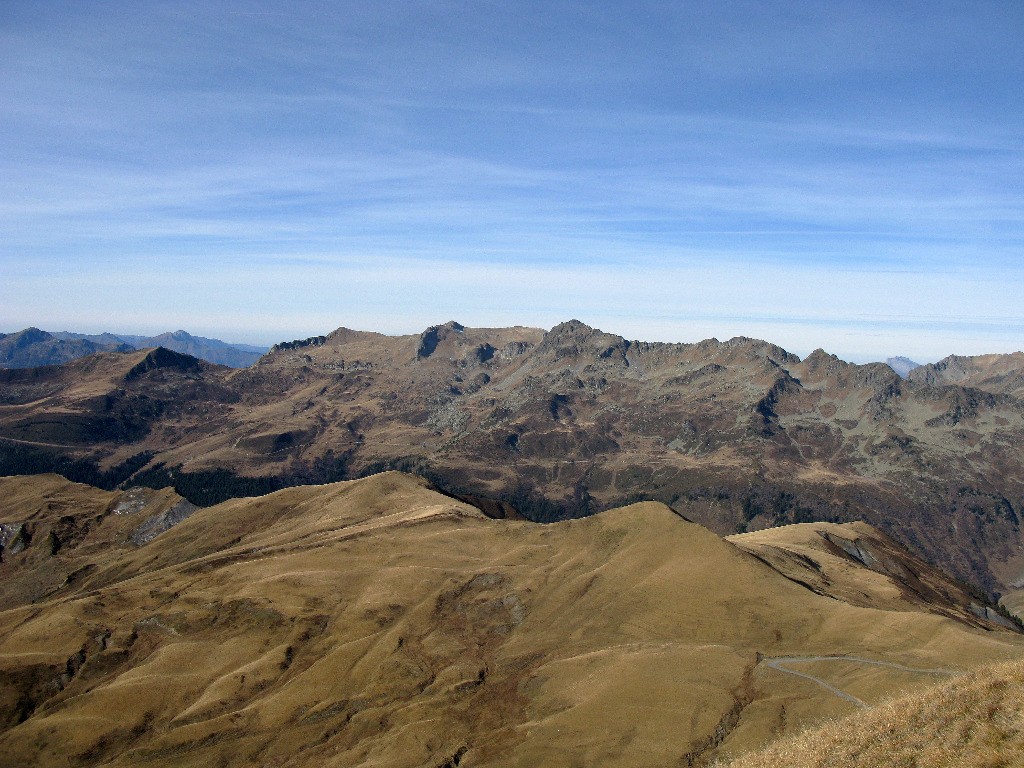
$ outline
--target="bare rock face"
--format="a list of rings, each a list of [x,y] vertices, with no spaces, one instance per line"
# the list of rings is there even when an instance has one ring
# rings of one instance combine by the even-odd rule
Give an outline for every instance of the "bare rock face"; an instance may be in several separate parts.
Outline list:
[[[142,546],[189,517],[193,513],[199,508],[183,499],[168,509],[154,515],[133,531],[130,537],[130,541],[137,546]]]
[[[1024,396],[1024,351],[1010,354],[999,355],[963,356],[951,355],[936,363],[920,366],[906,376],[912,381],[929,386],[944,386],[955,385],[977,389],[993,394],[1009,394],[1018,397]]]
[[[990,356],[916,368],[905,381],[886,364],[853,365],[819,349],[803,360],[775,345],[748,337],[672,345],[629,340],[573,320],[551,328],[469,328],[451,320],[414,335],[396,337],[346,329],[277,346],[250,369],[228,370],[169,351],[93,356],[53,368],[0,372],[0,473],[58,470],[111,487],[136,480],[174,485],[195,503],[208,504],[231,496],[263,493],[285,485],[346,479],[393,467],[419,472],[450,492],[501,501],[528,518],[545,521],[583,516],[624,501],[647,497],[679,508],[685,501],[696,519],[722,534],[799,522],[865,519],[958,576],[992,593],[1024,577],[1020,523],[1024,509],[1024,410],[1017,381],[1024,381],[1024,355]]]
[[[6,523],[0,525],[0,562],[2,562],[5,554],[9,557],[23,551],[27,544],[31,542],[31,533],[26,527],[24,523]]]

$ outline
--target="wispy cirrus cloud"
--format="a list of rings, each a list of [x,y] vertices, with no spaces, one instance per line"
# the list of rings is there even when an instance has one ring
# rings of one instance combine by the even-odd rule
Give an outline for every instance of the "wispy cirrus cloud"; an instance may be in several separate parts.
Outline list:
[[[640,4],[627,15],[612,3],[521,5],[408,4],[383,11],[375,4],[170,4],[144,9],[116,2],[97,9],[12,2],[0,10],[0,249],[0,321],[11,328],[56,317],[93,321],[119,295],[154,289],[175,300],[141,302],[133,315],[122,298],[106,324],[171,325],[169,317],[207,318],[207,334],[237,327],[265,339],[318,322],[404,330],[451,315],[465,322],[550,323],[573,313],[624,333],[760,335],[806,348],[812,339],[853,356],[900,341],[903,351],[1019,347],[1020,315],[1007,287],[1020,284],[1024,231],[1021,77],[1020,5],[993,1],[970,9],[804,3]]]

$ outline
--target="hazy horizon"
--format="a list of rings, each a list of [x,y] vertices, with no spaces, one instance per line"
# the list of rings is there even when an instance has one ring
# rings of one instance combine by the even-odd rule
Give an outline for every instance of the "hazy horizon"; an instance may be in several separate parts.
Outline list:
[[[690,342],[744,336],[765,339],[803,356],[818,347],[855,362],[905,355],[923,363],[947,356],[1018,351],[1024,346],[1024,189],[1024,5],[1006,0],[959,7],[926,3],[634,3],[411,4],[388,8],[369,3],[80,4],[10,1],[0,8],[0,327],[145,334],[181,328],[198,335],[257,345],[327,333],[338,327],[409,334],[453,318],[468,326],[551,325],[572,318],[631,339]]]
[[[380,333],[387,336],[418,335],[430,327],[441,325],[450,321],[459,322],[455,317],[443,322],[438,321],[424,327],[410,330],[381,331],[377,329],[339,326],[326,330],[295,335],[281,334],[256,337],[258,341],[245,341],[241,339],[220,337],[213,333],[198,333],[185,328],[171,328],[162,326],[162,330],[141,332],[136,329],[111,328],[93,329],[54,328],[33,324],[14,330],[0,328],[0,335],[9,335],[33,328],[52,333],[70,333],[88,335],[100,335],[106,332],[119,337],[153,337],[168,333],[183,331],[194,337],[204,338],[244,347],[248,346],[269,348],[279,343],[305,339],[317,336],[325,336],[341,328],[357,331]],[[699,338],[683,339],[663,338],[659,339],[621,334],[614,329],[594,326],[580,318],[565,318],[558,323],[577,320],[603,332],[622,336],[629,341],[679,343],[695,343],[712,339],[726,341],[737,336],[708,336]],[[836,355],[846,361],[860,364],[872,362],[883,362],[895,358],[908,358],[922,365],[936,362],[943,358],[927,359],[916,359],[906,355],[846,357],[826,348],[825,352]],[[798,349],[785,347],[786,351],[805,359],[814,349]],[[547,332],[558,322],[550,326],[531,326],[520,323],[513,325],[538,328]],[[507,326],[476,326],[458,323],[469,329],[480,328],[511,327]],[[756,337],[739,334],[739,336],[774,343],[771,339]],[[941,357],[959,352],[951,352]]]

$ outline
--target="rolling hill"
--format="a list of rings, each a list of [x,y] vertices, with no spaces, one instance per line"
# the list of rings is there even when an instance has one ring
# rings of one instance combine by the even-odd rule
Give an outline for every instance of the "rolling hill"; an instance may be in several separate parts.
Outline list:
[[[138,534],[182,504],[170,491],[102,491],[49,475],[0,479],[0,517],[5,535],[0,623],[0,750],[10,764],[355,766],[700,765],[741,754],[827,717],[852,713],[975,666],[1020,657],[1024,636],[971,611],[958,587],[931,570],[918,576],[930,588],[904,594],[906,577],[920,562],[873,529],[858,527],[799,528],[789,537],[731,542],[653,501],[549,525],[492,518],[408,475],[388,472],[353,481],[292,488],[189,512],[154,537]],[[786,551],[829,581],[828,591],[795,579]],[[766,545],[781,554],[777,562],[752,550]]]

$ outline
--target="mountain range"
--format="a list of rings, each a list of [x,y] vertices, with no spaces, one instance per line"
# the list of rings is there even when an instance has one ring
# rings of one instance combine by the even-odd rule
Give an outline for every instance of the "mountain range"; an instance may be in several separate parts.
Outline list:
[[[935,698],[934,684],[956,685],[936,700],[962,702],[947,714],[976,736],[946,739],[961,749],[1002,733],[986,754],[1006,757],[1021,739],[962,716],[974,678],[950,677],[976,666],[1020,659],[1024,635],[976,597],[876,529],[863,524],[806,523],[722,538],[688,519],[702,514],[702,501],[643,502],[549,525],[492,517],[406,473],[385,472],[358,480],[294,488],[197,509],[168,489],[103,491],[52,475],[0,478],[0,752],[6,765],[216,766],[571,766],[702,765],[738,756],[833,717],[884,717],[886,700],[900,693]],[[985,699],[995,726],[1014,713],[999,701]],[[980,680],[1006,680],[997,670]]]
[[[802,359],[775,345],[747,338],[674,344],[631,341],[572,320],[547,331],[531,328],[471,329],[452,321],[406,337],[348,330],[277,345],[250,368],[231,370],[163,349],[86,357],[58,367],[0,371],[0,473],[54,471],[111,488],[124,482],[173,487],[198,505],[291,485],[354,478],[386,469],[413,471],[463,499],[541,522],[576,517],[642,499],[662,502],[722,535],[794,523],[866,521],[982,592],[1011,602],[1024,580],[1024,455],[1024,404],[1020,401],[1020,355],[989,356],[917,368],[904,381],[887,364],[849,364],[820,350]]]
[[[182,330],[152,336],[101,334],[84,334],[69,332],[46,332],[33,327],[14,333],[0,335],[0,368],[25,368],[46,365],[57,365],[102,351],[121,352],[160,347],[187,354],[211,362],[236,368],[252,365],[268,348],[242,344],[231,344],[215,339],[194,336]]]

